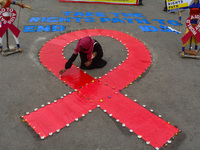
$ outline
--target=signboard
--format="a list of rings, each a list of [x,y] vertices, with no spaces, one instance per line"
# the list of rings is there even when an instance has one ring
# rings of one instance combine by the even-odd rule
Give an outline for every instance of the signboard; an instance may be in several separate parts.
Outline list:
[[[9,8],[1,8],[0,11],[0,21],[3,25],[0,29],[0,37],[3,37],[4,33],[6,32],[8,28],[12,31],[15,36],[18,37],[20,32],[20,31],[17,27],[13,25],[13,23],[15,20],[17,16],[17,14],[15,10],[11,8],[7,7]],[[10,13],[10,16],[8,17],[4,16],[5,13]]]
[[[91,24],[96,22],[104,24],[108,23],[121,24],[134,24],[134,28],[138,26],[143,32],[164,32],[162,33],[172,32],[178,34],[180,32],[173,28],[180,25],[178,21],[174,20],[156,19],[151,19],[147,18],[141,13],[137,13],[111,12],[84,12],[62,11],[60,12],[64,15],[62,16],[41,16],[31,17],[29,21],[29,25],[24,26],[23,32],[61,32],[67,30],[67,26],[71,23],[87,23]],[[158,24],[155,26],[151,25],[152,21],[153,23],[154,24]],[[46,25],[43,24],[46,23]]]
[[[193,0],[166,0],[167,4],[167,6],[168,12],[172,12],[177,11],[188,9],[189,6],[192,1]]]
[[[124,5],[138,5],[138,1],[140,0],[58,0],[61,2],[69,2],[84,3],[95,3],[110,4],[116,4],[121,5],[119,4]]]
[[[199,33],[200,25],[200,21],[194,28],[192,24],[191,25],[191,20],[195,19],[200,20],[200,15],[191,15],[186,21],[186,25],[189,30],[182,38],[183,44],[186,44],[189,39],[190,41],[190,38],[194,35],[198,42],[199,44],[200,42],[200,31]]]

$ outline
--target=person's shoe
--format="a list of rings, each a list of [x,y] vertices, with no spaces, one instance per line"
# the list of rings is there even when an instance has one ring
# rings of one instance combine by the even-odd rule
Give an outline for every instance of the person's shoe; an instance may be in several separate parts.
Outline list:
[[[164,7],[163,11],[167,11],[167,7]]]
[[[21,47],[20,49],[19,47],[18,49],[21,54],[22,50]]]

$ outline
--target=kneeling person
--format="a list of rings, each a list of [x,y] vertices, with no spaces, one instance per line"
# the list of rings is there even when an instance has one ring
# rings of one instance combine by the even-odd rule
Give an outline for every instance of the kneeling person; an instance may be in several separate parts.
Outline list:
[[[88,36],[85,37],[81,38],[78,42],[73,54],[72,55],[68,61],[65,65],[65,69],[60,70],[60,72],[58,72],[62,75],[67,69],[70,69],[73,63],[77,57],[78,55],[78,53],[80,53],[81,63],[80,69],[90,69],[99,68],[103,68],[107,63],[106,61],[102,59],[103,55],[103,51],[101,46],[99,42],[95,40]]]

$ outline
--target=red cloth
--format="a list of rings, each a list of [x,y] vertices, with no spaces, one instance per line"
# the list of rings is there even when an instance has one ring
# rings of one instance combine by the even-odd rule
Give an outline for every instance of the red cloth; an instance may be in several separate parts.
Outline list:
[[[95,79],[73,65],[72,68],[66,71],[61,79],[64,82],[74,89],[77,89],[72,93],[56,101],[25,116],[24,118],[40,137],[46,137],[69,124],[82,116],[82,114],[86,114],[91,110],[95,109],[97,106],[104,110],[113,117],[123,124],[138,135],[141,135],[142,139],[150,143],[154,147],[161,147],[179,130],[154,114],[120,93],[118,92],[131,82],[137,79],[151,64],[151,55],[148,49],[140,41],[133,37],[124,33],[118,31],[101,29],[90,29],[88,30],[82,30],[69,33],[59,36],[46,43],[40,52],[40,60],[43,65],[58,77],[59,75],[59,70],[62,69],[66,61],[62,54],[63,47],[68,43],[87,35],[96,36],[100,35],[103,36],[108,36],[121,41],[129,52],[128,58],[120,65],[99,79]]]
[[[190,16],[193,15],[199,15],[200,13],[200,9],[198,8],[191,8],[190,11]]]

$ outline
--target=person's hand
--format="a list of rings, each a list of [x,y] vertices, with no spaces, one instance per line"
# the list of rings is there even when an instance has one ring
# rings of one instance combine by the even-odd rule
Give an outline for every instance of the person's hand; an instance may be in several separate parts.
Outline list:
[[[24,8],[29,8],[27,9],[33,10],[31,6],[23,5]]]
[[[62,75],[66,70],[67,69],[63,69],[59,71],[59,74]]]
[[[92,55],[92,59],[96,57],[97,53],[98,52],[94,52]]]
[[[85,64],[87,67],[91,65],[91,63],[92,62],[88,61],[86,62],[85,63]]]

